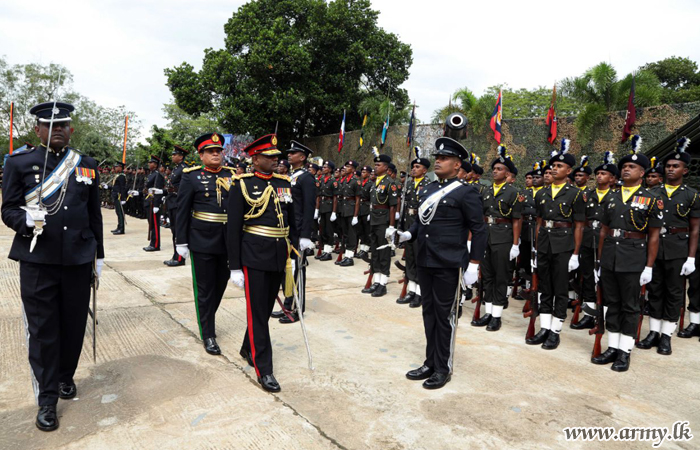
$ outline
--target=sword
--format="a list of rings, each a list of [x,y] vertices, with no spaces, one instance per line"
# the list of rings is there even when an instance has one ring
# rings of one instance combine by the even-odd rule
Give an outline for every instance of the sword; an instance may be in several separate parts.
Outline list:
[[[453,364],[456,340],[456,333],[459,319],[459,315],[458,313],[461,296],[463,269],[460,267],[458,281],[454,299],[449,316],[449,321],[452,327],[450,346],[450,356],[448,361],[448,365],[450,372],[450,376],[453,372]]]
[[[93,279],[91,284],[92,290],[92,310],[88,306],[88,311],[92,319],[93,324],[92,343],[93,358],[93,362],[96,363],[96,338],[97,326],[96,307],[97,291],[99,287],[99,279],[96,268],[96,259],[93,263]]]
[[[296,289],[294,289],[294,306],[296,307],[305,344],[307,352],[309,369],[313,371],[314,369],[310,347],[304,320],[303,313],[303,308],[305,300],[305,288],[302,273],[303,265],[305,261],[305,256],[302,251],[297,260],[297,272]],[[300,293],[304,292],[304,294]]]

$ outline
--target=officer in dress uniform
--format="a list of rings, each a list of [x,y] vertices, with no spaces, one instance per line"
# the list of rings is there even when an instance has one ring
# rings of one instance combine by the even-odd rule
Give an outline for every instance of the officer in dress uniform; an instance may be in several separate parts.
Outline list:
[[[338,211],[340,216],[338,220],[342,231],[343,241],[343,259],[336,263],[341,267],[353,266],[354,252],[357,246],[357,238],[356,227],[359,223],[360,195],[361,188],[359,182],[355,176],[355,170],[359,165],[356,161],[350,160],[345,163],[344,170],[344,176],[339,185],[339,189],[338,193],[339,201]]]
[[[411,163],[411,179],[406,186],[404,205],[405,210],[403,213],[405,218],[404,229],[408,230],[418,218],[419,196],[422,190],[429,184],[429,180],[425,176],[431,164],[427,158],[417,157]],[[406,278],[408,281],[407,293],[405,297],[400,297],[395,301],[399,304],[409,304],[410,307],[415,308],[421,306],[421,293],[417,271],[416,252],[416,241],[404,243],[405,252]]]
[[[149,252],[156,251],[160,251],[161,240],[160,219],[160,208],[163,198],[165,183],[165,179],[158,169],[161,163],[160,159],[155,156],[151,156],[149,163],[149,168],[151,172],[148,176],[146,183],[148,207],[149,240],[150,240],[149,246],[143,248],[143,250]]]
[[[370,195],[371,207],[370,218],[371,232],[370,236],[371,242],[371,271],[373,275],[373,280],[371,286],[362,290],[362,293],[369,293],[374,297],[380,297],[386,294],[386,286],[390,274],[391,252],[390,246],[379,249],[377,248],[389,244],[395,231],[395,216],[398,199],[397,187],[393,181],[387,174],[388,169],[392,157],[383,154],[379,154],[375,146],[374,151],[375,172],[377,176],[376,180],[371,186]]]
[[[285,296],[291,295],[294,286],[293,277],[298,241],[294,207],[289,177],[274,173],[280,152],[277,148],[277,137],[273,134],[259,138],[244,150],[252,159],[255,173],[238,176],[230,189],[228,213],[229,217],[228,244],[229,264],[231,271],[231,281],[239,287],[245,287],[247,311],[247,327],[240,354],[253,365],[259,382],[264,389],[270,392],[278,392],[282,389],[273,374],[272,349],[268,324],[275,300],[284,279]]]
[[[685,138],[680,138],[676,150],[664,158],[662,164],[665,168],[665,181],[656,192],[658,209],[663,212],[663,227],[661,228],[659,246],[652,274],[652,279],[648,287],[649,325],[650,331],[648,336],[637,344],[638,348],[646,350],[656,346],[659,354],[668,355],[672,354],[671,337],[675,331],[681,310],[685,304],[685,278],[695,272],[695,260],[700,222],[700,202],[697,191],[683,183],[684,176],[688,174],[691,156],[685,151],[689,140]]]
[[[223,150],[224,136],[218,133],[207,133],[196,139],[194,145],[203,164],[181,170],[178,178],[176,223],[175,221],[176,250],[183,262],[189,255],[191,260],[194,297],[196,314],[200,335],[206,352],[213,355],[218,355],[222,353],[216,341],[215,318],[229,279],[227,247],[227,220],[228,195],[235,168],[224,166]]]
[[[177,214],[179,205],[178,201],[179,187],[181,182],[183,170],[188,167],[184,160],[189,151],[177,145],[174,145],[171,157],[174,167],[170,176],[168,186],[168,191],[165,203],[167,207],[168,213],[170,220],[174,251],[172,258],[164,262],[165,265],[173,267],[185,265],[185,258],[178,254],[177,247]]]
[[[359,222],[357,230],[360,244],[359,245],[359,251],[354,257],[361,258],[369,253],[370,249],[370,234],[371,230],[370,223],[370,208],[371,200],[370,193],[372,184],[370,181],[370,176],[372,172],[372,168],[368,166],[363,166],[361,171],[360,190],[360,199]]]
[[[524,197],[518,193],[517,189],[507,182],[507,176],[515,171],[515,166],[504,145],[499,145],[498,150],[498,156],[491,164],[493,175],[493,185],[485,188],[483,195],[483,220],[487,224],[488,238],[485,256],[480,265],[486,313],[480,319],[472,321],[471,325],[479,327],[486,326],[487,331],[498,331],[501,327],[501,318],[503,310],[507,302],[507,289],[512,273],[511,262],[519,256],[519,244],[522,219],[521,214]]]
[[[125,233],[125,228],[124,211],[123,207],[126,203],[127,194],[126,177],[122,172],[125,164],[121,162],[116,162],[114,165],[115,176],[112,181],[111,195],[111,199],[114,206],[118,221],[117,229],[110,231],[115,235],[121,235]]]
[[[586,219],[579,261],[582,281],[581,288],[581,298],[583,305],[582,310],[585,316],[577,323],[570,323],[570,329],[592,329],[595,324],[594,312],[597,307],[596,282],[594,276],[596,257],[600,241],[599,237],[603,216],[615,177],[619,174],[611,152],[606,151],[602,164],[593,171],[596,177],[596,188],[585,191],[586,206],[585,211]]]
[[[86,327],[91,287],[95,275],[100,276],[104,258],[102,218],[100,207],[99,176],[96,160],[68,146],[72,132],[70,113],[75,109],[71,104],[49,102],[34,106],[29,112],[37,117],[35,131],[41,142],[40,146],[12,154],[7,160],[4,173],[1,213],[3,222],[16,232],[8,258],[19,262],[20,287],[34,397],[39,407],[35,425],[42,431],[54,431],[59,425],[56,409],[58,398],[69,399],[76,396],[77,390],[73,377],[79,361]],[[53,122],[50,138],[49,132],[52,116]],[[39,206],[39,194],[43,200]]]
[[[335,163],[331,161],[327,161],[323,164],[322,173],[317,184],[318,194],[314,216],[315,220],[319,220],[319,225],[323,247],[322,254],[315,258],[323,261],[327,261],[332,259],[332,255],[334,240],[334,223],[338,217],[336,216],[337,206],[338,182],[333,175],[335,168]]]
[[[436,157],[434,171],[438,179],[421,190],[418,218],[407,232],[399,232],[399,242],[416,240],[416,258],[422,297],[423,319],[426,338],[426,358],[422,366],[407,373],[406,378],[413,380],[425,380],[423,387],[427,389],[438,389],[450,381],[453,367],[453,355],[460,284],[471,285],[477,280],[478,266],[484,254],[487,239],[481,200],[475,188],[459,182],[457,176],[462,160],[467,157],[467,152],[458,142],[448,137],[441,137],[436,140]],[[467,248],[466,236],[472,232],[471,250]]]
[[[552,174],[552,185],[540,190],[535,197],[537,208],[537,225],[536,238],[537,258],[532,263],[538,274],[540,294],[539,318],[541,330],[525,342],[530,345],[539,345],[548,350],[556,349],[560,342],[560,334],[566,315],[568,300],[568,286],[569,272],[577,269],[579,265],[578,256],[582,239],[585,216],[585,205],[584,196],[581,190],[568,184],[567,178],[576,162],[574,156],[568,153],[569,139],[563,139],[560,152],[554,151],[549,162]]]
[[[313,250],[314,246],[311,240],[314,221],[314,212],[316,201],[316,182],[314,176],[305,168],[307,160],[313,151],[300,143],[293,140],[290,143],[290,148],[286,151],[291,168],[291,189],[295,215],[295,222],[299,235],[300,254],[302,253],[302,264],[297,264],[295,270],[295,281],[298,277],[298,271],[301,270],[301,285],[297,286],[299,299],[302,304],[302,315],[305,311],[305,300],[306,268],[307,264],[305,250]],[[288,315],[283,311],[272,312],[272,318],[279,318],[280,323],[294,323],[299,319],[297,310]],[[284,309],[292,310],[293,296],[285,296]]]

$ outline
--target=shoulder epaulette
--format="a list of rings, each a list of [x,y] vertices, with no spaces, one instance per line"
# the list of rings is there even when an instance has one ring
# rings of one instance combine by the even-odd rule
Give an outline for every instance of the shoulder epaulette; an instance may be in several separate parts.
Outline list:
[[[223,169],[227,169],[235,172],[236,170],[237,169],[232,167],[226,166],[222,166]]]
[[[289,176],[285,175],[278,174],[276,173],[272,173],[273,177],[276,178],[291,182],[291,178]]]
[[[19,151],[15,151],[8,157],[15,157],[21,155],[30,153],[36,149],[36,147],[31,147],[33,148],[29,148]]]
[[[232,178],[236,179],[240,179],[252,177],[255,175],[252,173],[243,173],[245,174],[236,175]]]
[[[201,168],[201,165],[196,165],[198,166],[194,166],[183,169],[183,173],[187,173],[198,170]]]

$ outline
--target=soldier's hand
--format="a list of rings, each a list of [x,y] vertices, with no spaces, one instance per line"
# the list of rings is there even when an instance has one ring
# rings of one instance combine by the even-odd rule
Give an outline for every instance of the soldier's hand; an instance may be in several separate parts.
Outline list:
[[[332,212],[331,216],[330,217],[330,221],[333,222],[335,221],[337,217],[335,212]]]
[[[531,258],[531,267],[535,269],[537,268],[537,259],[535,256],[532,260]]]
[[[640,276],[640,286],[643,286],[650,282],[652,278],[652,267],[645,267],[643,271]]]
[[[47,212],[43,209],[39,209],[35,206],[26,206],[21,208],[26,211],[25,221],[27,227],[35,227],[36,222],[41,222],[46,223],[46,216]]]
[[[596,268],[598,269],[595,269],[593,273],[594,273],[594,280],[596,284],[598,284],[600,279],[600,268]]]
[[[579,266],[579,256],[575,254],[572,254],[568,264],[568,271],[570,272],[576,270]]]
[[[393,235],[397,232],[396,231],[395,227],[391,226],[387,228],[385,232],[385,238],[388,240],[392,239]]]
[[[307,238],[300,238],[299,246],[301,251],[310,250],[314,249],[315,246],[311,240]]]
[[[319,217],[319,209],[315,209],[314,214],[314,220],[317,220]]]
[[[408,231],[403,232],[399,231],[398,230],[399,239],[399,243],[406,242],[404,241],[408,241],[412,238],[412,234]]]
[[[245,278],[242,270],[231,270],[230,279],[231,282],[237,286],[241,288],[243,288],[245,283]]]
[[[474,263],[469,263],[467,270],[463,273],[462,281],[465,286],[470,286],[477,282],[478,276],[478,269],[479,265]]]
[[[120,201],[121,206],[122,205],[125,205],[126,203],[126,201]]]
[[[102,258],[96,260],[96,273],[98,278],[102,277],[101,276],[102,269],[104,264],[104,259]]]
[[[514,260],[518,257],[520,253],[519,246],[517,245],[513,245],[511,248],[510,252],[509,257],[510,260]]]
[[[153,210],[154,214],[158,213],[159,211],[159,207],[154,207]]]
[[[371,216],[372,215],[368,214],[367,219],[367,221],[371,221]]]
[[[395,214],[395,220],[399,220],[400,218],[400,213],[397,211]]]
[[[691,274],[695,271],[695,258],[688,257],[686,261],[683,265],[680,274],[682,276],[687,276]]]
[[[354,217],[353,218],[351,222],[351,226],[355,226],[357,225],[359,221],[358,222],[358,217],[356,216]]]
[[[188,244],[177,244],[176,247],[176,251],[181,257],[185,259],[188,257],[189,253]]]

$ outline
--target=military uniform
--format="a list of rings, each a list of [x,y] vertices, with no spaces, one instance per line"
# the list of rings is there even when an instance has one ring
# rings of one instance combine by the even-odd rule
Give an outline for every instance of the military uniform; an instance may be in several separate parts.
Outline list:
[[[358,244],[356,230],[353,222],[359,223],[359,199],[361,188],[357,178],[351,173],[342,180],[339,186],[338,195],[339,203],[338,208],[339,216],[338,221],[342,230],[343,239],[342,243],[344,255],[343,259],[338,264],[341,266],[353,266],[353,262],[354,252]],[[352,161],[348,161],[346,165],[358,166]]]
[[[146,188],[148,192],[146,199],[148,202],[148,213],[149,237],[149,246],[143,249],[147,251],[160,251],[161,239],[160,221],[161,215],[160,211],[164,194],[165,180],[156,168],[148,177],[146,184]],[[151,162],[155,162],[160,165],[160,160],[156,157],[152,157]]]
[[[179,154],[183,156],[183,160],[172,169],[168,184],[168,191],[165,202],[170,221],[174,252],[172,258],[164,263],[169,266],[175,266],[184,265],[185,261],[176,251],[177,229],[175,225],[177,222],[177,215],[179,204],[178,200],[179,190],[183,172],[188,166],[184,163],[184,158],[189,152],[181,147],[175,146],[172,154]],[[233,171],[235,175],[235,169]]]
[[[336,196],[338,193],[338,181],[330,174],[328,175],[322,175],[319,180],[317,185],[318,189],[318,207],[320,220],[319,225],[321,236],[321,241],[323,244],[323,253],[319,259],[330,261],[334,243],[334,220],[333,220],[337,206]]]
[[[416,242],[409,242],[404,244],[405,251],[406,277],[408,284],[406,297],[402,299],[398,299],[396,303],[409,303],[411,307],[417,307],[421,305],[421,293],[418,276],[416,256]],[[421,193],[430,182],[428,178],[424,177],[419,179],[411,179],[406,186],[404,204],[404,222],[403,229],[409,230],[418,217],[419,197]],[[426,168],[430,168],[430,162],[424,158],[420,158],[413,161],[412,165],[417,162],[420,164],[427,164]]]
[[[127,194],[126,177],[123,173],[117,173],[113,179],[111,190],[111,198],[118,220],[118,224],[116,229],[111,232],[114,234],[124,234],[125,230],[125,223],[123,205],[126,201]],[[123,165],[122,163],[117,163]]]
[[[371,230],[370,221],[370,208],[371,200],[370,195],[372,183],[369,177],[359,181],[360,187],[360,203],[358,231],[360,244],[359,247],[359,256],[366,254],[370,251],[370,234]],[[371,172],[369,166],[364,168]]]

